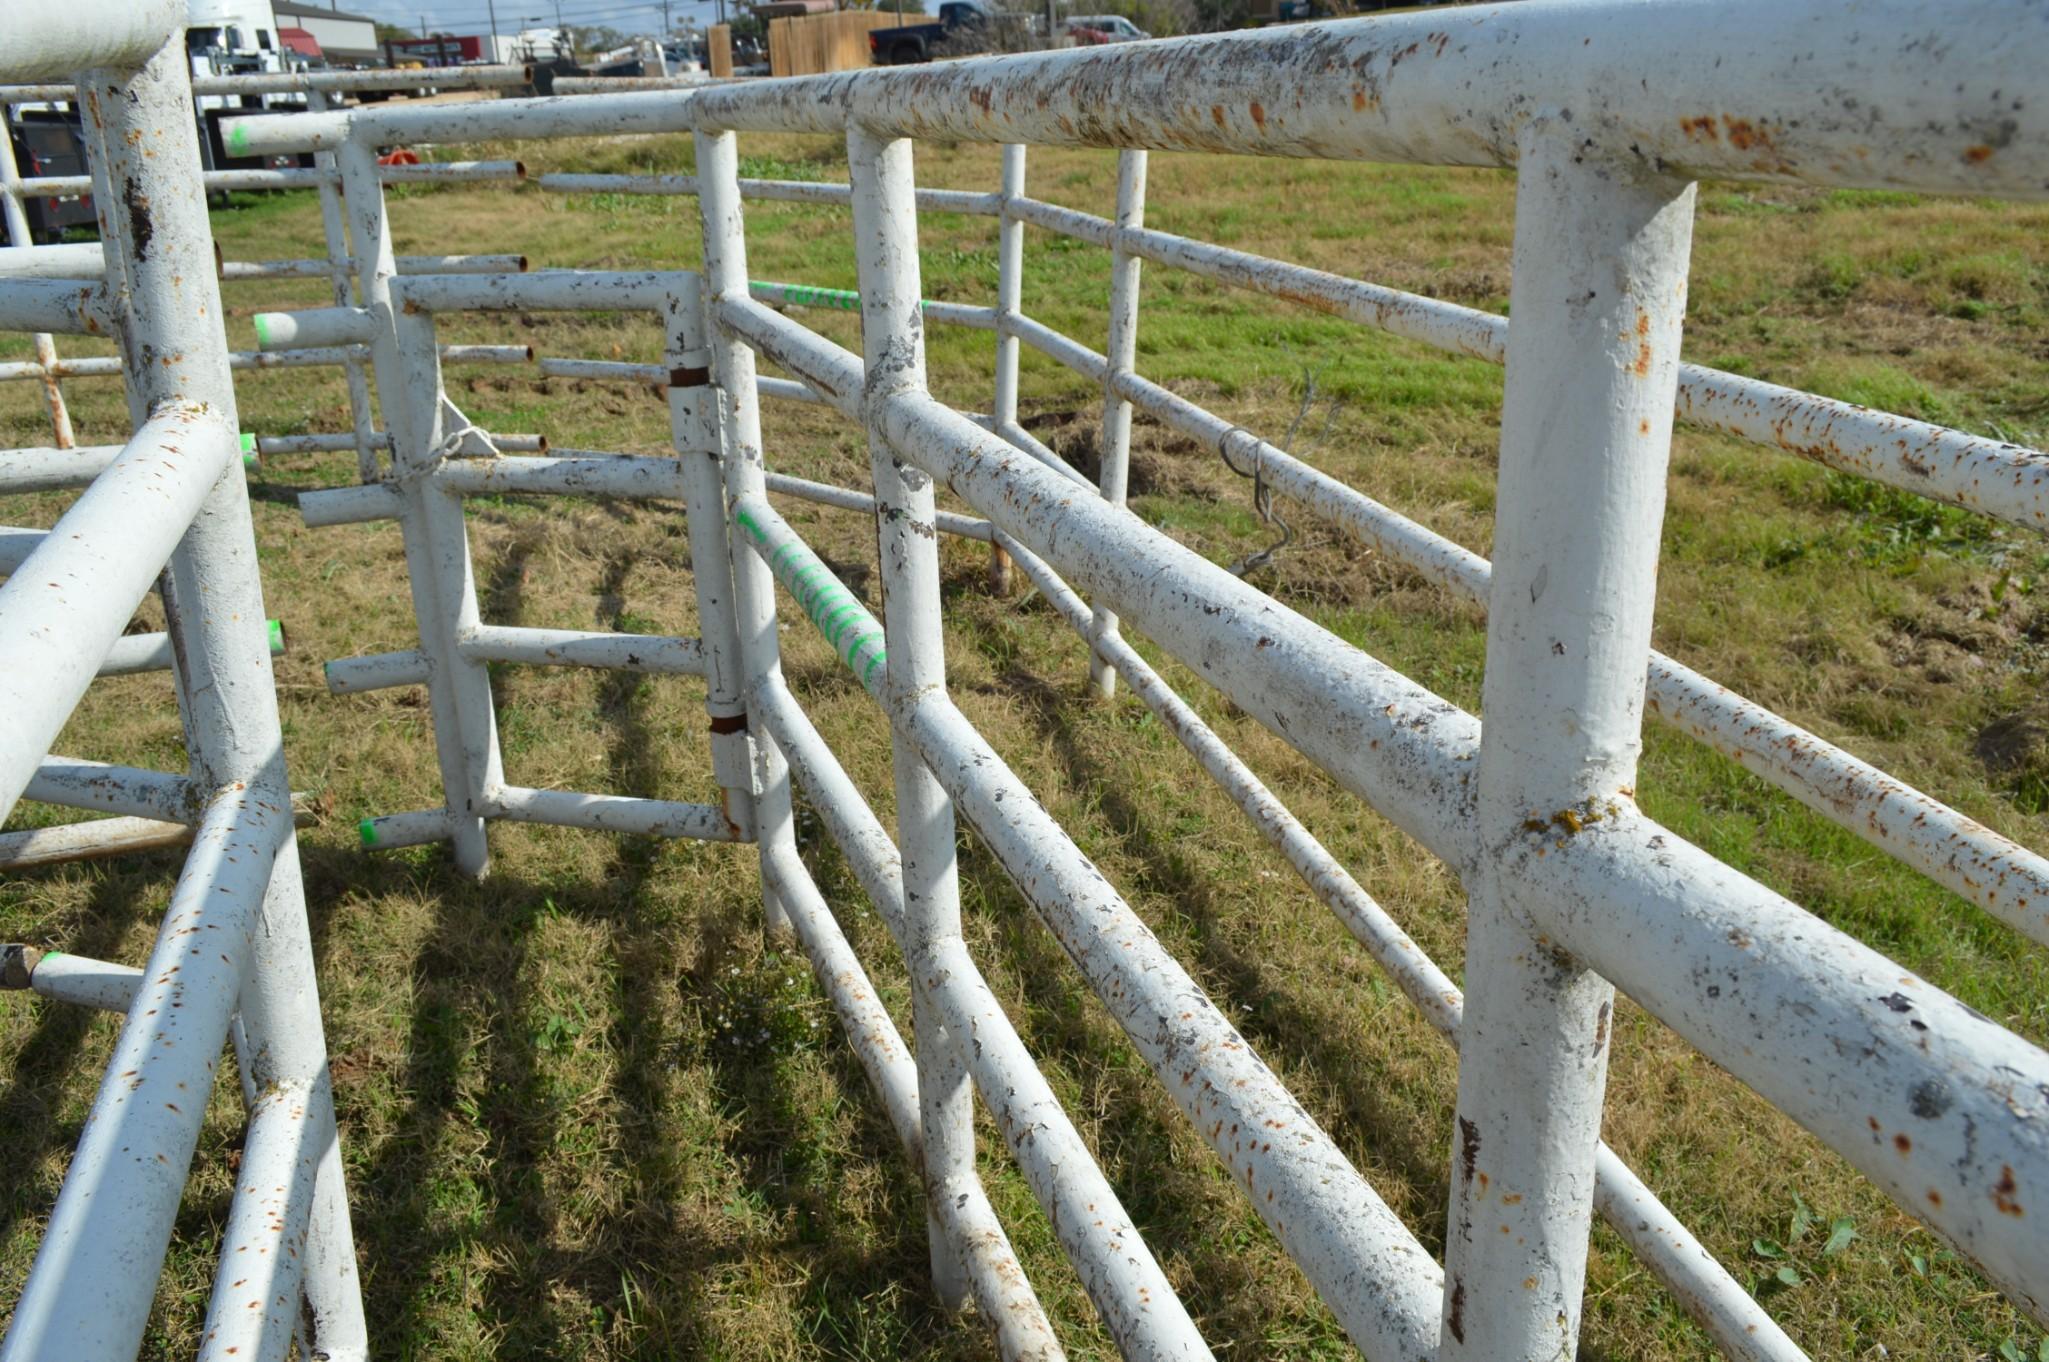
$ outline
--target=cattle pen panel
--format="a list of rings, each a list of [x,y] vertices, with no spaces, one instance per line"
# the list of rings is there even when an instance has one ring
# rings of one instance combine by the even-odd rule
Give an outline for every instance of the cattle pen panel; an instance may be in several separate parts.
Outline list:
[[[0,459],[0,483],[83,488],[51,532],[35,536],[0,588],[0,696],[9,717],[0,735],[0,817],[23,796],[188,824],[191,843],[145,970],[104,969],[8,948],[4,984],[126,1015],[0,1350],[6,1358],[132,1359],[141,1345],[224,1045],[233,1039],[248,1120],[199,1353],[209,1359],[303,1355],[361,1359],[367,1347],[258,572],[192,109],[180,5],[152,3],[82,3],[13,15],[0,46],[0,79],[72,75],[94,147],[95,172],[119,192],[97,196],[106,268],[93,280],[12,279],[0,283],[0,326],[108,335],[121,346],[134,435],[117,451],[77,451],[78,471],[31,457],[20,471]],[[161,595],[189,769],[183,775],[67,761],[47,751],[93,678],[109,671],[131,612],[153,584]]]
[[[701,469],[722,483],[738,676],[767,907],[800,937],[928,1190],[935,1288],[983,1307],[1006,1357],[1059,1355],[958,1143],[968,1086],[979,1092],[1113,1337],[1130,1356],[1205,1356],[1208,1350],[962,946],[951,885],[955,819],[975,829],[1362,1352],[1371,1357],[1552,1357],[1575,1347],[1588,1221],[1598,1209],[1731,1356],[1801,1354],[1597,1136],[1613,990],[1621,990],[1814,1133],[1977,1262],[2023,1311],[2045,1318],[2044,1232],[2030,1200],[2049,1171],[2049,1057],[1644,817],[1630,797],[1645,706],[2040,942],[2042,859],[1648,648],[1670,424],[1679,416],[2040,530],[2042,454],[1679,363],[1695,176],[2041,198],[2040,113],[2006,99],[2049,52],[2040,13],[2012,2],[1964,5],[1946,21],[2011,35],[1997,56],[1928,48],[1914,6],[1526,5],[707,91],[246,119],[243,146],[335,154],[363,306],[277,323],[276,346],[335,341],[371,354],[390,425],[391,479],[307,497],[309,522],[396,515],[405,525],[422,648],[361,661],[341,689],[442,679],[484,656],[622,666],[620,635],[521,639],[474,619],[453,499],[466,488],[677,496],[705,543]],[[1436,1264],[949,698],[931,545],[938,532],[968,533],[1004,552],[1088,644],[1099,694],[1121,676],[1462,1053],[1446,1263]],[[395,136],[539,138],[595,131],[694,132],[694,177],[636,177],[635,191],[697,194],[705,232],[704,275],[670,277],[668,386],[681,459],[523,458],[463,424],[436,381],[431,316],[440,307],[549,304],[626,286],[599,274],[406,278],[388,254],[373,148]],[[1493,565],[1137,373],[1139,261],[1190,271],[1508,366]],[[1516,167],[1514,327],[1502,319],[1145,228],[1147,148]],[[1120,506],[1131,410],[1144,410],[1452,591],[1488,606],[1487,727],[1145,524]],[[1465,996],[1127,643],[1117,622],[1177,659],[1455,869],[1471,902]],[[778,586],[816,623],[890,723],[899,839],[883,831],[781,677],[773,601]],[[802,786],[912,969],[914,1055],[888,1021],[774,809]],[[750,196],[850,204],[860,289],[852,294],[748,280],[743,201]],[[1113,252],[1109,329],[1100,353],[1029,317],[1019,287],[1027,224]],[[868,433],[869,489],[801,487],[764,467],[757,401],[768,394],[829,405]],[[1017,351],[1025,345],[1102,385],[1105,462],[1092,485],[1016,425]],[[457,839],[457,794],[477,821],[557,793],[513,790],[490,778],[489,695],[433,694],[449,809],[401,818],[418,837]],[[922,301],[916,244],[920,209],[998,216],[1001,273],[994,307]],[[876,515],[886,618],[868,615],[764,497],[775,490]],[[1025,197],[1026,144],[1121,148],[1114,220]],[[963,415],[925,390],[925,324],[991,329],[998,337],[994,410]],[[740,180],[735,132],[844,135],[852,174],[845,187]],[[918,191],[910,173],[912,138],[1005,143],[999,192]],[[850,353],[775,308],[857,307],[863,353]],[[24,291],[22,321],[68,317],[58,293]],[[542,189],[619,188],[616,177],[555,176]],[[1849,74],[1825,90],[1804,77],[1818,61]],[[938,512],[942,483],[974,516]],[[758,379],[757,355],[793,377]]]
[[[1234,37],[1166,50],[1148,62],[1121,55],[1028,59],[889,78],[832,79],[799,85],[709,90],[677,103],[668,123],[653,105],[644,114],[647,128],[693,126],[701,134],[698,179],[692,186],[704,201],[714,327],[758,350],[860,421],[899,464],[943,479],[1020,548],[1044,550],[1051,563],[1143,627],[1432,847],[1467,875],[1472,893],[1494,860],[1515,857],[1520,876],[1537,887],[1500,880],[1498,909],[1480,909],[1480,924],[1493,912],[1504,968],[1517,958],[1517,935],[1539,925],[1591,960],[1603,960],[1605,973],[1900,1194],[1909,1180],[1883,1160],[1859,1156],[1860,1133],[1847,1120],[1846,1105],[1900,1105],[1903,1118],[1913,1082],[1948,1082],[1974,1068],[1991,1087],[1984,1091],[1988,1112],[2012,1088],[1993,1076],[2006,1058],[2039,1072],[2038,1057],[1937,999],[1944,1021],[1963,1027],[1957,1051],[1887,1078],[1866,1101],[1845,1104],[1841,1096],[1744,1062],[1745,1022],[1704,1006],[1655,962],[1616,960],[1601,942],[1574,938],[1574,905],[1591,901],[1630,909],[1624,920],[1642,920],[1654,902],[1672,910],[1649,930],[1677,930],[1706,949],[1706,934],[1724,926],[1726,952],[1730,941],[1754,938],[1757,914],[1778,911],[1778,901],[1727,872],[1689,861],[1689,853],[1624,807],[1642,701],[1641,676],[1658,662],[1647,651],[1649,562],[1620,555],[1655,551],[1649,527],[1662,503],[1663,432],[1668,430],[1682,376],[1675,356],[1678,300],[1682,295],[1688,212],[1680,171],[1736,176],[1763,174],[1846,184],[1911,184],[1936,189],[2029,193],[2028,171],[2007,165],[1998,184],[1987,186],[1973,170],[1988,158],[1971,158],[1969,146],[1906,146],[1902,159],[1867,169],[1854,158],[1869,155],[1860,135],[1811,114],[1786,93],[1790,83],[1773,84],[1768,60],[1776,43],[1813,42],[1812,17],[1755,16],[1759,21],[1738,43],[1765,67],[1747,78],[1746,90],[1761,106],[1783,110],[1764,122],[1774,129],[1784,127],[1769,165],[1716,137],[1665,125],[1648,107],[1632,107],[1625,92],[1567,118],[1544,119],[1510,110],[1453,108],[1444,100],[1465,73],[1481,69],[1484,57],[1520,43],[1528,53],[1555,53],[1567,68],[1556,79],[1565,85],[1612,66],[1612,62],[1648,58],[1651,48],[1670,56],[1680,40],[1708,41],[1685,20],[1706,24],[1704,12],[1688,10],[1671,31],[1653,34],[1621,24],[1605,9],[1602,49],[1591,57],[1577,53],[1565,39],[1588,25],[1590,11],[1553,11],[1519,25],[1505,19],[1463,21],[1448,33],[1423,22],[1375,25],[1342,50],[1341,29],[1321,30],[1316,41]],[[1482,751],[1479,799],[1484,825],[1490,798],[1499,833],[1473,835],[1467,774],[1444,763],[1470,761],[1480,739],[1470,722],[1284,616],[1215,569],[1182,560],[1165,542],[1140,537],[1141,552],[1111,553],[1116,536],[1135,534],[1131,526],[1075,500],[1070,482],[922,398],[922,377],[906,357],[915,353],[917,325],[931,313],[918,308],[913,259],[915,198],[891,137],[923,134],[995,141],[1081,142],[1330,155],[1382,156],[1410,161],[1515,162],[1544,168],[1524,193],[1535,200],[1541,185],[1589,177],[1567,199],[1621,198],[1621,204],[1598,204],[1569,231],[1553,221],[1564,209],[1526,201],[1518,249],[1535,253],[1518,274],[1572,278],[1572,270],[1613,270],[1616,258],[1632,261],[1624,276],[1635,315],[1600,315],[1599,326],[1614,328],[1622,363],[1590,332],[1607,366],[1630,380],[1607,397],[1589,388],[1581,399],[1590,410],[1616,413],[1629,430],[1594,428],[1558,438],[1566,447],[1601,451],[1585,472],[1590,485],[1612,489],[1613,525],[1606,516],[1591,531],[1568,523],[1529,531],[1584,581],[1607,585],[1617,600],[1633,601],[1617,633],[1583,659],[1572,654],[1561,693],[1533,693],[1528,728],[1545,729],[1543,716],[1563,708],[1590,717],[1601,694],[1607,717],[1584,728],[1584,750],[1544,751],[1533,737],[1491,763],[1505,783],[1495,796],[1487,796],[1489,762]],[[855,185],[842,191],[855,206],[865,334],[869,337],[866,368],[755,303],[743,270],[735,272],[740,191],[737,179],[713,203],[707,166],[736,164],[721,148],[724,130],[851,132]],[[1493,1111],[1484,1118],[1495,1128],[1545,1119],[1567,1123],[1536,1157],[1537,1165],[1519,1169],[1508,1153],[1495,1165],[1477,1165],[1459,1185],[1469,1198],[1479,1171],[1498,1184],[1503,1175],[1532,1190],[1556,1188],[1559,1147],[1580,1151],[1566,1162],[1580,1169],[1577,1190],[1560,1196],[1531,1196],[1531,1239],[1544,1246],[1522,1253],[1520,1264],[1496,1262],[1479,1250],[1472,1266],[1479,1282],[1491,1286],[1541,1258],[1545,1273],[1529,1274],[1542,1306],[1520,1311],[1476,1308],[1486,1323],[1469,1318],[1463,1306],[1470,1289],[1475,1299],[1498,1299],[1459,1278],[1460,1251],[1454,1238],[1454,1286],[1426,1305],[1404,1300],[1399,1273],[1382,1274],[1387,1297],[1376,1302],[1387,1336],[1375,1343],[1359,1334],[1376,1326],[1352,1323],[1369,1353],[1399,1354],[1433,1332],[1440,1313],[1454,1348],[1470,1330],[1474,1356],[1539,1347],[1537,1339],[1577,1310],[1572,1241],[1583,1240],[1584,1220],[1595,1198],[1591,1171],[1599,1160],[1586,1116],[1574,1112],[1598,1112],[1598,1062],[1584,1066],[1576,1076],[1542,1075],[1548,1086],[1534,1091],[1511,1072],[1488,1084],[1490,1101],[1522,1101],[1523,1110]],[[1835,989],[1813,989],[1801,976],[1816,978],[1845,966],[1875,970],[1875,957],[1823,931],[1794,951],[1784,943],[1780,957],[1752,965],[1759,989],[1783,988],[1787,997],[1819,994],[1834,1015],[1832,1024],[1882,1036],[1899,1027],[1885,1012]],[[1595,975],[1524,980],[1517,997],[1555,1011],[1559,1042],[1584,1047],[1606,1015],[1603,986]],[[2025,1303],[2031,1302],[2026,1235],[1972,1210],[1944,1225]],[[1546,609],[1565,612],[1561,619],[1536,611],[1519,621],[1496,600],[1490,645],[1503,658],[1528,638],[1549,644],[1586,634],[1583,585]],[[1181,245],[1146,237],[1136,218],[1138,165],[1128,157],[1118,220],[1105,243],[1132,256],[1147,248],[1162,254]],[[2019,496],[2000,498],[1993,510],[2023,519],[2037,461],[2029,452],[1996,448],[1964,450],[2015,474]],[[1545,360],[1511,361],[1511,392],[1571,391],[1573,382],[1608,383],[1600,363],[1531,382],[1517,374],[1534,372]],[[998,317],[997,328],[1090,370],[1098,358],[1020,317]],[[1276,67],[1323,77],[1305,81],[1292,110],[1262,108],[1253,87]],[[1114,353],[1097,371],[1112,403],[1147,397],[1164,406]],[[1204,630],[1179,609],[1192,579],[1211,603],[1235,597],[1225,630]],[[501,134],[572,131],[578,114],[537,107],[529,115],[507,115]],[[1471,317],[1427,315],[1418,330],[1438,323],[1481,332],[1472,351],[1502,357],[1501,324],[1492,320],[1478,328]],[[883,522],[929,523],[917,503],[892,504],[879,469],[877,499]],[[1270,461],[1269,446],[1228,429],[1208,432],[1226,452]],[[1442,541],[1409,535],[1440,563],[1462,573],[1475,588],[1477,560],[1448,553]],[[751,381],[732,349],[724,382],[733,411],[751,412],[751,392],[732,392]],[[1180,94],[1190,88],[1221,91],[1208,122],[1189,118]],[[374,121],[354,134],[338,125],[318,130],[301,146],[375,135]],[[1412,36],[1419,46],[1436,45],[1436,70],[1427,62],[1399,70]],[[1474,1159],[1485,1145],[1480,1111],[1461,1112]],[[1408,709],[1430,716],[1427,734],[1373,712]],[[2039,1158],[2027,1124],[2009,1129],[2015,1157]],[[1648,458],[1657,476],[1631,476],[1619,466],[1621,450]],[[1903,90],[1925,77],[1906,70],[1906,57],[1873,79],[1901,80]],[[1243,652],[1218,648],[1217,631],[1263,645]],[[1607,150],[1600,157],[1562,151],[1574,135]],[[892,166],[865,200],[860,175],[873,166]],[[930,768],[947,766],[946,748],[914,748]],[[1398,534],[1415,529],[1381,511],[1376,530]],[[1033,873],[1049,873],[1028,863],[1005,860],[1027,889]],[[1416,84],[1407,102],[1391,102],[1380,86]],[[1550,563],[1537,562],[1547,550],[1516,550],[1533,558],[1517,569],[1526,577]],[[899,743],[913,743],[890,681]],[[1373,298],[1399,324],[1406,299]],[[1574,259],[1570,241],[1614,241],[1608,250],[1584,250]],[[1566,455],[1544,447],[1523,456],[1538,466]],[[1338,719],[1314,711],[1349,689]],[[1662,854],[1643,864],[1631,848],[1654,841]],[[1706,390],[1688,409],[1710,413],[1715,393]],[[1178,601],[1159,587],[1161,575],[1183,587]],[[1642,182],[1641,209],[1629,206],[1630,183]],[[1344,109],[1378,115],[1347,127]],[[1815,1043],[1829,1043],[1828,1026],[1806,1028]],[[1696,390],[1712,389],[1714,379],[1685,375]],[[1992,87],[1964,91],[1965,98],[1984,103]],[[1561,312],[1557,326],[1585,325],[1584,318]],[[1490,711],[1513,715],[1512,698],[1490,704]],[[972,797],[974,787],[949,790],[957,804]],[[1458,125],[1455,149],[1437,124]],[[1526,661],[1538,675],[1552,665],[1534,655]],[[1524,307],[1544,317],[1542,292]],[[1953,1069],[1962,1051],[1990,1047]],[[1838,456],[1847,463],[1873,453],[1869,448]],[[983,835],[1001,840],[1002,830],[976,823]],[[1063,524],[1056,535],[1050,507],[1059,506]],[[1243,271],[1246,261],[1226,258],[1218,264]],[[1093,624],[1100,650],[1112,636]],[[1352,1223],[1371,1237],[1370,1215]],[[889,350],[878,356],[878,336],[890,336]],[[1991,1165],[1976,1165],[1993,1183],[1999,1180]],[[728,459],[728,477],[748,459]],[[1728,107],[1729,91],[1716,92],[1718,107]],[[1967,499],[1962,487],[1946,489],[1957,500]],[[744,429],[731,438],[745,451]],[[1493,1193],[1524,1201],[1522,1191]],[[1588,159],[1600,162],[1596,173],[1584,169]],[[1386,1242],[1401,1250],[1399,1231]],[[898,594],[916,591],[908,578]],[[1515,547],[1514,535],[1502,535],[1504,545]]]

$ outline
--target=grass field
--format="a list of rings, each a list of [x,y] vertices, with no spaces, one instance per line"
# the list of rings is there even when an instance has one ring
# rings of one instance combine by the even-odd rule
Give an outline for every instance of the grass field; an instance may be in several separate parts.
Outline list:
[[[799,955],[764,936],[748,852],[500,824],[491,880],[470,886],[433,850],[371,856],[355,846],[355,818],[439,802],[424,697],[405,689],[337,700],[320,683],[323,659],[411,645],[397,527],[304,528],[293,494],[353,477],[352,455],[273,461],[252,482],[269,601],[293,640],[277,672],[293,780],[325,813],[301,838],[369,1313],[380,1357],[977,1358],[990,1353],[983,1327],[931,1304],[920,1194]],[[2035,710],[2049,658],[2049,547],[2030,536],[1765,450],[1681,428],[1665,535],[1657,646],[2032,846],[2049,846],[2049,756],[1989,769],[1975,751],[1988,724]],[[946,546],[950,672],[960,704],[1434,1252],[1442,1251],[1455,1068],[1446,1050],[1137,702],[1088,703],[1084,652],[1041,601],[988,595],[978,545]],[[1686,347],[1690,359],[2039,446],[2049,439],[2049,210],[1889,195],[1703,187]],[[2036,1358],[2049,1344],[1937,1240],[1818,1144],[1626,1002],[1617,1015],[1606,1137],[1817,1358]],[[1280,434],[1315,389],[1296,452],[1482,553],[1489,547],[1501,372],[1147,267],[1140,368],[1256,432]],[[980,845],[962,840],[968,943],[1222,1358],[1344,1356],[1343,1337]],[[2049,1042],[2049,955],[1691,742],[1650,729],[1638,791],[1648,813],[2038,1044]],[[1507,175],[1156,155],[1148,223],[1497,311],[1506,306],[1514,186]],[[470,523],[485,618],[525,625],[690,632],[693,622],[681,513],[637,504],[473,501]],[[693,683],[510,668],[496,675],[507,776],[520,783],[705,799],[712,788]],[[9,994],[0,1000],[0,1300],[17,1293],[117,1024]],[[693,201],[473,188],[392,193],[399,251],[526,251],[539,266],[693,266],[699,254]],[[1253,581],[1452,700],[1478,708],[1484,637],[1479,613],[1283,506],[1299,534]],[[1276,740],[1148,651],[1353,872],[1456,977],[1462,954],[1462,892],[1446,870]],[[0,938],[141,961],[179,862],[169,854],[27,874],[0,885]],[[668,437],[658,394],[490,368],[451,370],[449,392],[479,424],[579,446],[658,452]],[[1233,564],[1278,537],[1217,457],[1140,419],[1132,505],[1210,559]],[[144,1355],[190,1354],[226,1209],[240,1103],[223,1091],[213,1107]],[[1710,1346],[1605,1228],[1590,1260],[1583,1357],[1704,1358]],[[879,812],[890,805],[886,739],[867,702],[786,602],[788,673]],[[85,757],[179,767],[178,723],[162,676],[97,685],[59,749]],[[1109,1344],[986,1121],[983,1159],[993,1198],[1075,1358],[1107,1357]],[[752,274],[833,287],[855,284],[844,210],[763,204],[749,210]],[[1100,250],[1031,234],[1024,292],[1032,314],[1100,348],[1109,261]],[[443,340],[529,341],[545,354],[655,360],[656,334],[637,318],[534,316],[450,322]],[[244,376],[244,426],[267,434],[346,427],[339,374],[297,370]],[[771,467],[859,484],[868,458],[858,432],[809,407],[766,412]],[[230,260],[318,254],[318,209],[308,194],[239,200],[215,221]],[[931,216],[923,240],[927,297],[985,301],[996,287],[995,233],[987,220]],[[1025,423],[1079,464],[1092,467],[1098,394],[1027,353]],[[883,930],[809,816],[799,812],[817,873],[899,1019],[907,991]],[[686,139],[520,146],[534,169],[687,169]],[[859,516],[787,505],[786,513],[873,606],[872,530]],[[987,410],[991,340],[944,330],[931,337],[933,385],[949,402]],[[1115,195],[1109,155],[1034,153],[1034,191],[1100,213]],[[743,139],[746,173],[843,180],[843,152],[818,140]],[[997,180],[991,149],[921,147],[922,182],[985,190]],[[250,313],[282,297],[325,302],[324,284],[228,285],[231,341],[251,346]],[[70,384],[84,441],[126,432],[115,384]],[[43,441],[35,392],[0,388],[0,439]],[[8,523],[48,525],[59,500],[0,503]],[[852,344],[853,318],[812,311],[803,320]]]

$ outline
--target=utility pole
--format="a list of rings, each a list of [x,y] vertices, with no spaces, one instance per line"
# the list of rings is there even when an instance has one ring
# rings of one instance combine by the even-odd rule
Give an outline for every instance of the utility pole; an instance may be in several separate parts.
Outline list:
[[[489,19],[491,38],[491,53],[488,61],[496,64],[503,59],[500,51],[498,30],[495,17],[495,0],[486,0]]]

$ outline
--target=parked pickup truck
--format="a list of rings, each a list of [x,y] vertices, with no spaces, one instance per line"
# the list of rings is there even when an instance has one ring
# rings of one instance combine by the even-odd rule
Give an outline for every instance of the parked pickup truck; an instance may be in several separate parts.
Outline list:
[[[926,62],[937,56],[958,56],[987,51],[996,45],[999,27],[1007,21],[1021,25],[1026,21],[999,13],[980,0],[947,0],[939,5],[939,21],[910,25],[877,27],[867,35],[874,65],[896,65]]]

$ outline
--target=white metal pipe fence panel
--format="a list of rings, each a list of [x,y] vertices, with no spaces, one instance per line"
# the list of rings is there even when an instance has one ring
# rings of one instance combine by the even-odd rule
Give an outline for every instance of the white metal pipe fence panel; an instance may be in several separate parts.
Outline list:
[[[135,433],[119,451],[77,452],[79,498],[0,585],[0,697],[10,717],[0,741],[0,812],[24,796],[168,817],[193,842],[147,967],[131,976],[125,1001],[102,988],[50,986],[47,997],[124,1012],[120,1036],[0,1349],[5,1358],[132,1358],[141,1344],[224,1044],[233,1037],[251,1119],[201,1350],[207,1358],[368,1355],[273,683],[220,300],[195,136],[180,10],[164,5],[83,5],[25,14],[0,43],[0,80],[73,71],[93,150],[104,264],[95,281],[63,283],[78,300],[70,321],[111,335],[121,348]],[[92,678],[154,659],[118,656],[126,618],[154,582],[161,594],[190,768],[185,776],[49,759],[47,749]],[[43,281],[0,282],[0,314],[37,310]],[[50,460],[32,460],[12,486],[52,485]],[[35,971],[16,954],[5,983],[20,988]],[[81,840],[103,845],[111,830],[92,824]]]
[[[1598,1212],[1730,1356],[1801,1357],[1756,1301],[1598,1137],[1614,994],[1622,991],[1832,1147],[1975,1261],[2021,1309],[2049,1323],[2049,1242],[2030,1200],[2049,1173],[2049,1056],[1645,818],[1631,796],[1646,709],[2038,941],[2049,943],[2049,862],[1649,648],[1659,528],[1674,417],[2039,530],[2049,527],[2044,454],[1679,362],[1695,178],[1706,176],[2021,198],[2049,196],[2048,115],[2017,96],[2049,55],[2049,12],[2020,0],[1973,0],[1944,12],[1944,28],[2003,35],[1996,48],[1931,45],[1919,6],[1597,1],[1462,10],[881,72],[558,99],[250,117],[230,125],[238,152],[317,152],[327,258],[228,266],[228,277],[330,277],[333,307],[262,316],[254,364],[341,363],[358,376],[347,434],[256,438],[259,452],[354,448],[363,485],[305,495],[307,524],[399,521],[417,621],[417,646],[330,663],[332,692],[427,685],[445,803],[364,821],[368,845],[451,842],[460,868],[481,875],[491,818],[756,844],[767,921],[800,939],[927,1190],[933,1285],[943,1303],[976,1302],[1006,1358],[1061,1355],[976,1175],[971,1100],[981,1098],[1111,1335],[1128,1356],[1205,1357],[1209,1349],[993,996],[959,934],[955,823],[973,827],[1362,1353],[1375,1358],[1550,1358],[1575,1351],[1589,1226]],[[1098,694],[1122,678],[1461,1054],[1445,1262],[1437,1263],[947,696],[936,534],[988,541],[994,570],[1015,564],[1085,643]],[[1140,374],[1140,262],[1149,261],[1507,367],[1493,564]],[[1519,172],[1512,327],[1506,319],[1145,227],[1147,149],[1514,167]],[[1485,725],[1152,528],[1125,509],[1131,419],[1141,411],[1488,613]],[[374,151],[384,143],[686,132],[697,140],[693,175],[541,175],[540,192],[694,194],[702,219],[705,271],[620,274],[397,259]],[[609,495],[683,502],[702,638],[519,629],[481,620],[461,513],[465,495]],[[486,664],[605,667],[703,678],[719,805],[525,788],[505,779]],[[439,347],[436,313],[517,309],[650,310],[664,323],[661,364],[544,356],[539,373],[654,384],[669,397],[676,457],[608,456],[475,429],[442,387],[444,362],[534,357],[522,347]],[[1125,640],[1119,621],[1191,670],[1450,865],[1470,899],[1464,993]],[[293,1038],[276,1083],[314,1100],[290,1119],[259,1102],[251,1151],[293,1195],[236,1205],[232,1226],[275,1216],[319,1251],[279,1294],[346,1300],[339,1179],[292,1150],[323,1140],[316,1022]],[[899,834],[885,833],[781,675],[777,590],[819,628],[890,724]],[[23,790],[138,817],[198,822],[204,854],[225,757],[198,739],[190,779],[46,759],[47,738],[114,646],[64,656],[43,737],[7,755]],[[907,1047],[798,854],[791,790],[801,787],[883,918],[915,981]],[[858,291],[748,279],[746,199],[850,206]],[[1031,318],[1022,290],[1027,225],[1112,253],[1103,352]],[[868,487],[832,488],[767,469],[757,409],[764,395],[832,406],[868,436]],[[1102,390],[1101,470],[1093,485],[1018,425],[1018,353],[1028,345]],[[921,210],[998,219],[998,293],[988,306],[922,299],[917,254]],[[885,619],[874,619],[768,503],[771,491],[876,517]],[[110,252],[104,282],[0,281],[0,320],[31,329],[128,333],[115,297],[136,250]],[[1115,216],[1095,217],[1026,195],[1027,144],[1119,148]],[[926,324],[996,333],[990,414],[953,411],[925,389]],[[736,132],[844,136],[849,185],[741,179]],[[996,192],[918,190],[911,161],[919,137],[1004,144]],[[20,985],[118,1007],[123,982],[44,960]],[[79,503],[112,514],[137,448],[80,456],[111,478]],[[860,312],[860,355],[801,325],[807,307]],[[121,371],[41,352],[0,378]],[[271,1037],[284,1018],[244,976],[243,1027]],[[289,1328],[259,1300],[248,1342],[275,1353]],[[63,483],[42,450],[14,478],[25,488]],[[173,563],[167,607],[193,593],[189,545]],[[296,890],[286,823],[271,898]],[[419,173],[453,182],[506,173],[453,164]],[[232,421],[211,445],[232,473]],[[291,945],[264,977],[298,977]],[[16,273],[82,267],[41,256]]]

